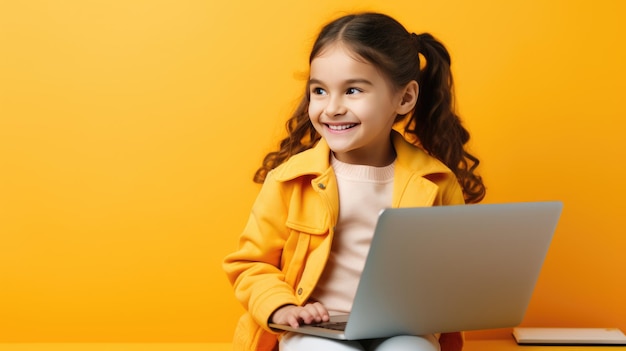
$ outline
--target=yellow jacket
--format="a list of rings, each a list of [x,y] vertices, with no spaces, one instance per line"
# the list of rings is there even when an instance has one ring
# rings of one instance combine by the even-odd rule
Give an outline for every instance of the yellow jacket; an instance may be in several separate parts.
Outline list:
[[[236,297],[248,311],[239,321],[233,342],[235,351],[269,351],[275,348],[277,334],[268,327],[269,316],[278,308],[286,304],[303,305],[308,299],[321,275],[330,251],[339,205],[337,184],[333,170],[329,162],[330,150],[323,138],[315,147],[296,155],[269,173],[252,208],[248,222],[240,238],[237,251],[225,257],[223,265],[227,275],[234,287]],[[464,200],[461,188],[452,172],[442,163],[408,142],[395,131],[392,137],[397,156],[395,167],[392,207],[412,207],[463,204]]]

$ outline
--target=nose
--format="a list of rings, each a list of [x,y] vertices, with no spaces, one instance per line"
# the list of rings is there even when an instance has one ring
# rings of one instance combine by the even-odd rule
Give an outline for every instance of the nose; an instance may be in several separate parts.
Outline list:
[[[340,97],[334,96],[336,97],[330,97],[328,98],[328,102],[325,107],[324,112],[328,117],[331,117],[340,116],[346,113],[347,109],[344,104],[342,99]]]

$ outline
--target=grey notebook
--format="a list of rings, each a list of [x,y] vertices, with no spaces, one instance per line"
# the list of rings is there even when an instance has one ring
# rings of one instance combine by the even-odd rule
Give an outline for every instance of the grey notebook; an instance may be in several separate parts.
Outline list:
[[[387,209],[380,213],[374,235],[350,314],[332,317],[330,322],[316,325],[303,325],[295,329],[284,325],[270,324],[272,328],[311,334],[330,338],[351,340],[406,335],[423,335],[435,333],[513,327],[522,322],[562,210],[562,202],[547,202],[535,202]]]

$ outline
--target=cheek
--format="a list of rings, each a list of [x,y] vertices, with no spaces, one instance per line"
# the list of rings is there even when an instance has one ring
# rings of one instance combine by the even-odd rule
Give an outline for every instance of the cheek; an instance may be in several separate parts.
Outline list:
[[[308,112],[310,120],[315,123],[319,120],[319,116],[322,112],[322,108],[320,103],[314,100],[310,102],[308,108]]]

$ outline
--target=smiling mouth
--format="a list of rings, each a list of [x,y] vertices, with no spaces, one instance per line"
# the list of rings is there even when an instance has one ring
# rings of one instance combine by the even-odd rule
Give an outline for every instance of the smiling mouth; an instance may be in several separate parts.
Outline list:
[[[358,124],[349,124],[337,125],[333,125],[327,124],[327,126],[330,130],[337,131],[341,131],[349,129],[354,127]]]

